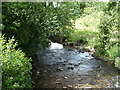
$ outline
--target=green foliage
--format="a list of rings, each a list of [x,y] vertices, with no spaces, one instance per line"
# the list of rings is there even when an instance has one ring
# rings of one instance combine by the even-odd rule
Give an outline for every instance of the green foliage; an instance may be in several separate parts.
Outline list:
[[[118,56],[115,60],[115,66],[119,68],[120,70],[120,58]]]
[[[114,2],[109,2],[106,8],[104,8],[104,13],[102,17],[101,15],[101,22],[99,26],[100,30],[99,35],[99,45],[96,45],[97,48],[96,55],[100,57],[102,56],[106,58],[105,59],[111,60],[115,61],[116,66],[119,68],[120,66],[118,59],[116,60],[116,59],[118,56],[119,51],[117,50],[119,49],[118,46],[119,41],[118,38],[119,34],[118,36],[118,27],[119,23],[118,18],[118,3]]]
[[[7,40],[3,37],[0,37],[0,41],[1,49],[0,54],[2,65],[2,87],[3,89],[12,88],[31,88],[30,70],[32,69],[31,62],[30,64],[31,59],[28,59],[22,51],[18,49],[16,51],[15,49],[17,45],[17,43],[14,38]]]
[[[101,22],[99,27],[100,29],[99,38],[101,39],[99,41],[102,47],[103,48],[101,48],[103,52],[102,53],[103,55],[108,54],[105,52],[110,50],[111,52],[110,48],[112,48],[113,47],[114,49],[113,44],[116,42],[117,38],[117,31],[118,33],[117,28],[117,23],[118,25],[117,19],[117,15],[116,8],[117,7],[113,6],[115,8],[111,10],[109,9],[111,4],[110,2],[108,5],[108,8],[105,8],[109,10],[106,10],[104,14],[101,18]]]
[[[88,15],[93,13],[94,12],[95,13],[104,9],[105,7],[106,9],[107,3],[108,2],[86,2],[85,6],[86,5],[84,12],[84,15]]]
[[[114,46],[110,47],[110,49],[105,52],[108,53],[109,60],[115,60],[118,55],[118,45],[116,43]]]
[[[76,20],[76,24],[75,28],[78,30],[74,30],[73,34],[71,34],[70,41],[75,42],[76,42],[82,38],[83,40],[87,40],[89,42],[85,45],[92,47],[94,47],[95,51],[95,56],[98,57],[102,58],[106,60],[108,60],[115,61],[116,67],[118,67],[119,69],[120,65],[119,60],[116,60],[116,58],[120,56],[118,49],[119,51],[119,42],[120,44],[118,37],[119,39],[119,28],[118,26],[120,25],[118,20],[119,16],[118,9],[120,9],[120,7],[118,7],[118,3],[119,5],[120,3],[113,2],[105,3],[104,2],[102,3],[87,2],[86,5],[86,7],[83,16],[85,17],[80,17],[80,18]]]
[[[50,41],[49,37],[52,35],[56,35],[56,33],[61,32],[69,33],[73,27],[73,23],[70,21],[76,19],[83,11],[84,5],[85,7],[84,3],[80,2],[60,2],[55,4],[55,7],[52,2],[49,2],[47,5],[46,2],[32,3],[34,2],[15,2],[11,3],[7,2],[4,2],[2,6],[3,21],[3,25],[6,27],[3,29],[3,33],[4,33],[6,37],[10,37],[14,36],[17,41],[18,39],[18,44],[21,49],[25,52],[30,55],[35,53],[36,51],[37,50],[43,47],[46,47]],[[67,33],[66,35],[68,35]]]
[[[88,37],[86,37],[86,34],[90,34],[89,33],[89,31],[86,33],[86,31],[82,30],[75,30],[74,28],[74,32],[70,35],[69,40],[71,42],[76,43],[80,41],[83,41],[83,43],[86,42]],[[82,45],[82,42],[81,43]]]

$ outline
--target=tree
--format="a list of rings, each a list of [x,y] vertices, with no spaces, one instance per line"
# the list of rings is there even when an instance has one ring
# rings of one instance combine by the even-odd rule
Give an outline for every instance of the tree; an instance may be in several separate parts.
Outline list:
[[[31,2],[14,2],[12,3],[4,2],[2,6],[3,10],[2,9],[3,19],[3,25],[6,27],[3,29],[3,33],[4,33],[6,37],[10,37],[14,36],[16,40],[18,40],[19,47],[25,52],[30,55],[34,54],[37,50],[43,47],[46,47],[50,41],[49,37],[52,35],[55,35],[55,33],[60,32],[70,32],[73,26],[73,23],[70,21],[75,19],[83,12],[84,4],[85,3],[67,2],[63,2],[57,3],[57,7],[54,6],[52,2],[48,3],[48,5],[44,2],[35,3]]]
[[[118,51],[119,43],[118,36],[119,38],[118,31],[119,24],[118,15],[119,15],[118,11],[119,7],[118,4],[120,3],[114,2],[109,2],[106,8],[104,8],[104,14],[101,18],[101,22],[99,28],[100,28],[100,32],[99,37],[100,38],[99,41],[100,42],[97,48],[97,54],[98,52],[99,56],[102,56],[106,58],[107,59],[115,61],[115,60],[118,56]]]

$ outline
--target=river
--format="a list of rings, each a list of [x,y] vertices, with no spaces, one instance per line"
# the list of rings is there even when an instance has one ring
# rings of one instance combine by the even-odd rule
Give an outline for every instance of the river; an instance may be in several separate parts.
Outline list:
[[[112,65],[111,64],[101,60],[97,60],[88,52],[81,53],[76,49],[64,48],[62,44],[55,43],[51,43],[51,46],[45,49],[37,51],[37,58],[36,63],[34,67],[36,67],[36,70],[33,71],[34,74],[35,88],[64,88],[62,89],[71,88],[120,88],[120,71]]]

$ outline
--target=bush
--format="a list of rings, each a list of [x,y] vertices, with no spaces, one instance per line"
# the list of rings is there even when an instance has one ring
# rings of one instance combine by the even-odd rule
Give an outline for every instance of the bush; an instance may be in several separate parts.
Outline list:
[[[108,53],[109,57],[109,59],[114,60],[115,60],[118,55],[118,45],[117,44],[112,47],[110,47],[110,49],[105,52]]]
[[[119,68],[117,69],[120,69],[120,58],[118,56],[115,60],[115,66]]]
[[[7,40],[2,36],[1,38],[0,36],[0,40],[1,50],[0,55],[2,63],[2,85],[3,89],[10,88],[30,88],[31,86],[30,70],[32,69],[31,62],[30,64],[31,58],[29,60],[26,56],[25,58],[25,53],[24,53],[20,50],[19,49],[15,50],[16,46],[17,46],[17,42],[15,42],[15,39],[11,38],[13,39],[9,39]]]

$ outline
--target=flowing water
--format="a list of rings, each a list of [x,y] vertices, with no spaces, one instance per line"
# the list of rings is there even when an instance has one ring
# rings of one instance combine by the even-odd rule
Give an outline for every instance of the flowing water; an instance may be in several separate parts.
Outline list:
[[[63,45],[61,44],[55,43],[51,43],[51,46],[45,49],[41,50],[37,52],[37,58],[38,58],[36,62],[37,70],[34,71],[35,75],[35,87],[38,88],[120,88],[120,71],[112,65],[106,62],[101,60],[97,60],[93,57],[92,57],[90,53],[86,52],[82,53],[77,51],[77,49],[75,49],[63,48]]]

